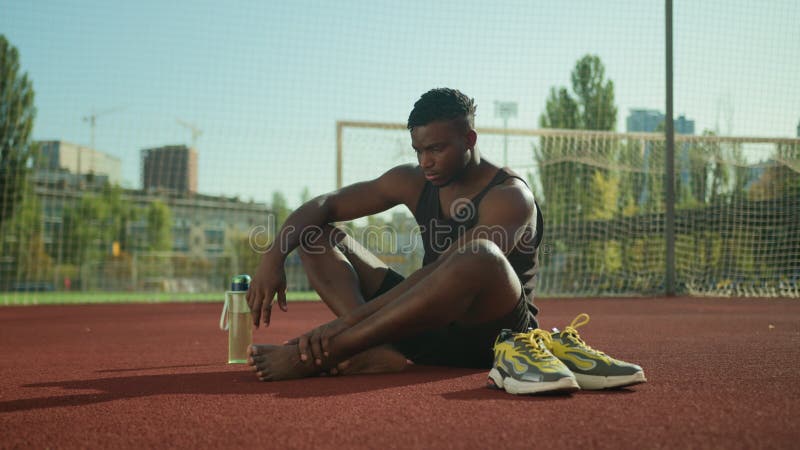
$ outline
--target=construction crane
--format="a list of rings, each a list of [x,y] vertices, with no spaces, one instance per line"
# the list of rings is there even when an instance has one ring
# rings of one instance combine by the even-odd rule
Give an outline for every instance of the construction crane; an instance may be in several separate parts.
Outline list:
[[[98,113],[93,111],[90,115],[82,117],[82,120],[89,123],[91,131],[91,135],[90,148],[94,149],[95,141],[95,137],[96,119],[101,116],[107,115],[125,109],[122,107],[117,107],[115,108],[109,109]]]
[[[190,130],[192,138],[191,144],[192,148],[196,150],[197,140],[200,135],[204,132],[196,126],[192,124],[177,118],[177,122],[182,126]]]
[[[93,111],[91,114],[83,117],[82,120],[89,123],[91,135],[90,136],[90,147],[94,152],[95,146],[95,137],[96,119],[101,116],[107,115],[125,109],[122,107],[116,107],[104,111],[98,112]],[[79,147],[78,151],[77,172],[80,177],[81,171],[81,150]]]

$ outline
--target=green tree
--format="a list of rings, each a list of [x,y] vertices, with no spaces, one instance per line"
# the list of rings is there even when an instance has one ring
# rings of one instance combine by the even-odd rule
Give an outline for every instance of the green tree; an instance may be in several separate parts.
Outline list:
[[[292,211],[289,209],[287,200],[284,194],[278,190],[273,193],[271,206],[273,214],[275,215],[276,225],[277,229],[282,226],[288,216]]]
[[[150,251],[170,251],[172,248],[172,215],[168,205],[158,200],[156,200],[150,203],[146,213],[147,221],[147,236]]]
[[[103,226],[107,221],[109,211],[107,206],[97,194],[86,194],[74,204],[64,208],[63,218],[64,222],[64,251],[63,256],[65,261],[77,265],[90,262],[97,262],[101,260],[105,252],[105,246],[109,238],[109,230]]]
[[[262,253],[256,250],[255,243],[259,246],[268,246],[271,240],[254,242],[250,239],[254,239],[249,234],[235,232],[229,239],[229,245],[228,252],[232,257],[233,271],[237,273],[254,273],[258,267],[261,259]]]
[[[580,128],[588,130],[614,131],[616,127],[617,108],[614,103],[614,85],[613,81],[605,79],[605,69],[599,57],[595,55],[587,55],[577,62],[571,77],[573,90],[576,94],[579,107],[579,115],[578,120]]]
[[[753,183],[748,192],[748,196],[754,200],[765,200],[783,198],[800,195],[800,144],[777,144],[770,162],[765,169],[762,175]]]
[[[627,187],[618,176],[608,169],[618,162],[618,147],[615,140],[598,136],[591,139],[567,137],[541,137],[540,146],[533,151],[538,165],[542,189],[540,203],[549,225],[574,225],[575,221],[608,220],[624,210],[623,200],[626,196],[620,189]],[[597,55],[586,55],[577,61],[571,75],[571,92],[565,87],[551,88],[543,113],[538,121],[542,128],[576,129],[610,131],[615,130],[617,109],[614,103],[614,83],[605,78],[605,68]],[[613,250],[602,240],[591,242],[559,242],[556,236],[554,245],[570,247],[566,252],[576,257],[565,263],[565,269],[573,274],[609,272],[620,268],[619,244],[612,242]]]
[[[0,223],[11,217],[22,200],[29,168],[33,163],[36,149],[30,139],[36,111],[34,104],[34,92],[32,84],[25,73],[20,75],[19,55],[16,48],[10,44],[4,35],[0,34]]]
[[[572,94],[564,87],[552,88],[545,107],[545,111],[540,117],[540,126],[544,128],[577,129],[612,131],[616,128],[617,107],[614,103],[614,85],[613,81],[605,79],[605,69],[598,55],[587,55],[577,61],[571,74]]]
[[[6,289],[15,281],[46,281],[51,279],[52,271],[52,258],[45,252],[43,231],[42,208],[39,199],[29,191],[26,191],[18,205],[16,214],[0,225],[0,236],[4,237],[0,243],[0,253],[9,264],[0,264],[0,288]]]
[[[551,88],[550,94],[547,100],[545,108],[545,113],[540,116],[540,128],[567,129],[576,129],[580,128],[579,119],[579,107],[577,102],[570,94],[566,88],[562,87],[558,89]]]
[[[594,202],[594,184],[597,179],[596,172],[604,170],[599,167],[585,164],[586,156],[593,158],[600,157],[612,162],[611,142],[599,139],[589,144],[576,139],[566,139],[543,137],[539,148],[534,153],[538,163],[543,191],[542,207],[552,216],[561,219],[577,216],[583,218],[593,215]],[[617,109],[614,103],[614,86],[612,80],[605,80],[605,70],[599,56],[587,55],[577,61],[571,75],[572,94],[564,87],[552,88],[539,122],[542,128],[582,129],[611,131],[615,130]],[[610,178],[610,174],[603,174],[606,180]]]
[[[306,185],[301,192],[300,196],[301,202],[301,204],[305,204],[307,202],[312,199],[312,194],[311,196],[310,190]]]
[[[618,209],[621,211],[622,216],[627,217],[635,215],[638,211],[638,204],[639,198],[646,181],[646,176],[642,169],[644,165],[644,147],[652,145],[638,140],[627,140],[620,145],[618,157],[619,161],[617,165],[626,171],[624,175],[620,177],[619,196],[617,200]]]
[[[118,243],[121,251],[129,250],[128,233],[127,234],[128,224],[136,220],[139,214],[139,211],[132,202],[124,197],[123,190],[119,185],[108,185],[103,188],[102,194],[102,198],[108,207],[109,213],[106,223],[113,241]]]
[[[124,197],[121,188],[117,186],[106,186],[100,193],[86,194],[74,204],[64,208],[64,261],[75,264],[101,261],[109,254],[113,242],[119,242],[121,250],[127,250],[127,223],[135,219],[139,212],[132,202]]]
[[[797,254],[787,247],[788,242],[797,242],[800,235],[797,230],[796,222],[783,219],[792,214],[787,211],[796,211],[795,205],[800,199],[800,144],[778,143],[769,161],[760,163],[763,167],[761,174],[749,187],[746,194],[752,208],[756,208],[760,219],[764,222],[774,224],[769,227],[759,227],[755,240],[751,237],[748,243],[759,254],[764,266],[762,270],[772,276],[787,279],[796,275]]]

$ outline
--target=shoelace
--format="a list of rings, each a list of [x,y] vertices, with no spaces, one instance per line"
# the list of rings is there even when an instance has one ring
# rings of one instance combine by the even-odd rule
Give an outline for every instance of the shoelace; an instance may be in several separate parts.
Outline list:
[[[514,336],[514,341],[524,341],[530,349],[535,357],[540,358],[546,358],[550,356],[550,353],[541,347],[538,342],[540,340],[544,341],[546,349],[553,340],[547,331],[539,329],[534,329],[524,333],[519,333]]]
[[[594,349],[585,343],[580,337],[577,328],[589,323],[590,317],[587,313],[582,313],[574,318],[570,325],[566,327],[562,332],[562,336],[566,336],[589,351],[594,352],[601,356],[607,356],[604,352]]]

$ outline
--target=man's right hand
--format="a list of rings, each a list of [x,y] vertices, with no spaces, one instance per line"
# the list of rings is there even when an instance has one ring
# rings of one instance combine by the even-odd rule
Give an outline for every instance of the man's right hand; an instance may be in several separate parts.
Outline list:
[[[272,304],[275,296],[277,295],[279,307],[285,312],[288,311],[286,296],[287,282],[283,261],[271,263],[264,259],[261,263],[257,272],[250,285],[247,295],[247,301],[253,316],[253,324],[258,327],[262,318],[265,326],[268,326],[270,322]]]
[[[330,338],[335,336],[347,329],[351,325],[346,319],[339,317],[332,321],[325,324],[321,325],[305,334],[290,340],[285,343],[291,345],[297,344],[300,359],[305,362],[311,359],[316,365],[320,366],[324,364],[329,355],[329,344]]]

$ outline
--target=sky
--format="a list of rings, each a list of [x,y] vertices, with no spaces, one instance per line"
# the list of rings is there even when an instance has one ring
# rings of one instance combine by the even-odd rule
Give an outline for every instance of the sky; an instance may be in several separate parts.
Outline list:
[[[625,119],[632,107],[665,110],[664,1],[577,1],[478,1],[321,1],[263,2],[186,0],[158,1],[0,0],[0,31],[20,52],[22,70],[32,79],[36,95],[35,140],[58,139],[88,146],[92,136],[84,117],[96,113],[95,148],[121,158],[124,186],[140,188],[140,150],[170,144],[191,144],[191,132],[177,122],[178,118],[203,130],[197,142],[200,192],[268,202],[278,189],[296,206],[305,186],[313,196],[335,188],[336,120],[353,120],[404,123],[418,96],[433,87],[456,87],[477,100],[477,127],[502,127],[492,108],[496,100],[518,102],[519,114],[509,120],[509,128],[536,128],[551,87],[568,86],[575,62],[587,53],[599,55],[615,88],[618,131],[625,131]],[[674,111],[696,121],[696,130],[711,129],[727,135],[795,137],[800,115],[800,5],[794,0],[750,1],[744,0],[674,1]],[[414,158],[407,133],[387,141],[367,142],[357,158],[346,159],[346,183],[378,175],[376,168]]]

